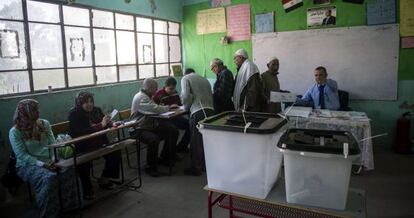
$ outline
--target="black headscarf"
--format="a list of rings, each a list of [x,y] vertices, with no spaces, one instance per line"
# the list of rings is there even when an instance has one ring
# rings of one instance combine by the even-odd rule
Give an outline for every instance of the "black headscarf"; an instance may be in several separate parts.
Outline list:
[[[94,106],[92,111],[90,112],[84,110],[82,106],[83,104],[89,102],[87,101],[91,100],[93,104],[94,102],[93,94],[89,92],[83,91],[81,91],[81,92],[77,94],[76,99],[75,97],[76,110],[81,111],[86,115],[90,122],[94,123],[98,123],[101,122],[102,118],[102,114],[100,110]]]

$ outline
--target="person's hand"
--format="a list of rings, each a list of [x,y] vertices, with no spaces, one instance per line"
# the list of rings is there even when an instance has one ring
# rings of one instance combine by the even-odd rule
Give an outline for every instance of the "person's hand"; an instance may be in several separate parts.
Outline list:
[[[115,121],[117,122],[113,122],[112,125],[113,127],[117,127],[123,124],[123,122],[121,121]]]
[[[55,163],[46,163],[42,166],[45,168],[53,172],[59,171],[58,170],[59,168],[57,167]]]
[[[173,104],[169,106],[170,111],[172,109],[176,109],[180,107],[176,104]]]
[[[102,120],[101,123],[102,126],[105,127],[111,122],[111,119],[109,115],[105,115]]]

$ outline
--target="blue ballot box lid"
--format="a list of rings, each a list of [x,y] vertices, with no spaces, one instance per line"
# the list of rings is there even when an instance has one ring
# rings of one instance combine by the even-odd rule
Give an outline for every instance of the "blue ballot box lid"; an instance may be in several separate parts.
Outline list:
[[[287,150],[309,152],[321,153],[330,154],[344,154],[344,150],[346,150],[347,155],[356,155],[360,154],[360,150],[357,142],[354,136],[350,133],[346,131],[321,130],[317,129],[305,129],[293,128],[287,130],[282,136],[279,141],[277,146],[281,149]]]
[[[227,111],[219,114],[205,119],[199,122],[200,128],[226,131],[237,132],[242,132],[260,134],[270,134],[274,133],[287,124],[287,120],[283,118],[276,114],[261,113],[255,112],[243,112]]]

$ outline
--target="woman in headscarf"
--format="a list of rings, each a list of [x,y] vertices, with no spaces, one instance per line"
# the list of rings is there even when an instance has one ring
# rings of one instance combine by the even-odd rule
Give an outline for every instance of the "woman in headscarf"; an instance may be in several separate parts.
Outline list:
[[[76,103],[75,107],[70,110],[69,115],[69,135],[73,138],[78,137],[100,131],[113,126],[110,118],[108,115],[104,115],[102,111],[99,107],[95,107],[94,104],[93,94],[86,92],[80,92],[77,96],[75,102]],[[105,160],[105,166],[100,179],[98,181],[100,187],[104,189],[110,189],[113,185],[109,178],[118,179],[119,177],[121,155],[120,151],[117,151],[104,156]],[[94,193],[90,177],[90,174],[92,166],[92,162],[88,162],[78,166],[78,170],[83,190],[83,199],[90,200],[94,198]],[[107,135],[102,135],[86,140],[85,140],[75,144],[78,153],[90,152],[99,148],[108,143]]]
[[[16,167],[18,176],[23,180],[29,182],[35,190],[36,200],[40,210],[40,217],[58,217],[60,212],[59,195],[58,196],[59,184],[62,191],[63,207],[66,209],[76,206],[76,183],[73,170],[69,169],[65,171],[58,169],[54,164],[51,159],[52,154],[46,145],[55,143],[55,139],[49,122],[43,119],[39,119],[39,103],[31,99],[19,101],[13,118],[14,122],[14,126],[9,130],[9,139],[14,153],[16,157]],[[59,174],[56,173],[60,170]]]

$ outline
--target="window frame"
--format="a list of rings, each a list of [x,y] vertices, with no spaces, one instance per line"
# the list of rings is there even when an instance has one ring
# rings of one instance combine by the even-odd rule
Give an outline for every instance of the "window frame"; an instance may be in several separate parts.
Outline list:
[[[64,74],[64,88],[53,88],[54,91],[74,90],[79,88],[104,86],[110,84],[120,84],[143,80],[144,78],[140,79],[140,66],[147,65],[152,65],[153,69],[153,74],[152,78],[164,78],[172,75],[172,65],[178,64],[183,65],[182,30],[182,23],[177,21],[169,20],[161,18],[135,14],[121,11],[105,9],[76,3],[70,5],[64,2],[58,2],[51,0],[30,0],[31,1],[58,5],[58,10],[60,21],[56,23],[37,21],[29,21],[28,16],[27,3],[29,0],[20,0],[22,4],[23,19],[10,19],[0,18],[0,21],[9,21],[23,23],[27,68],[18,69],[0,70],[0,74],[4,72],[8,72],[27,71],[29,82],[29,91],[7,94],[0,94],[0,99],[2,98],[25,95],[29,95],[48,92],[48,89],[34,90],[33,71],[42,70],[52,70],[56,69],[63,70]],[[53,25],[57,25],[60,29],[62,48],[61,46],[63,62],[63,67],[57,67],[33,68],[29,26],[30,23]],[[65,27],[83,28],[87,28],[90,32],[91,66],[76,66],[68,67],[66,38]],[[94,29],[113,30],[115,47],[115,64],[107,65],[96,65],[94,32]],[[119,64],[118,60],[117,31],[125,31],[133,33],[135,42],[135,64]],[[85,26],[69,24],[64,24],[63,6],[73,7],[83,9],[87,9],[89,13],[89,26]],[[142,33],[151,34],[153,46],[152,49],[152,63],[139,63],[138,33]],[[81,69],[92,68],[93,78],[93,84],[70,86],[68,71],[72,69]],[[155,54],[155,35],[167,35],[167,49],[168,57],[167,62],[157,62]],[[93,24],[93,10],[103,11],[112,13],[114,25],[113,28],[101,27],[95,27]],[[116,67],[116,82],[102,83],[98,83],[96,71],[96,67]],[[179,62],[171,62],[170,52],[170,36],[178,36],[180,43],[180,55],[181,57]],[[123,15],[133,16],[133,30],[116,29],[116,13]],[[136,70],[136,79],[130,80],[120,81],[120,67],[135,66]],[[151,19],[152,31],[137,31],[137,18]],[[156,33],[154,30],[154,22],[157,20],[166,22],[167,26],[166,33]],[[157,76],[157,64],[168,64],[168,76]],[[169,34],[169,27],[170,23],[178,24],[178,34]]]

